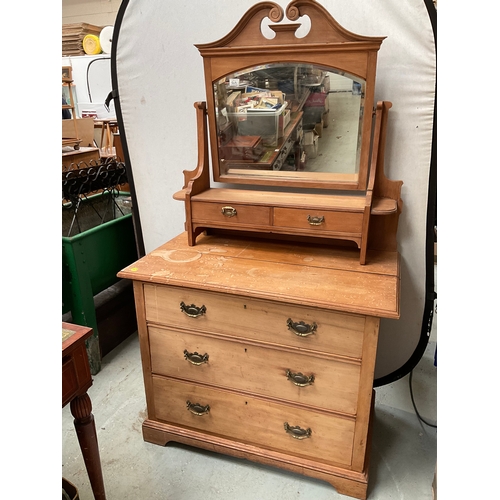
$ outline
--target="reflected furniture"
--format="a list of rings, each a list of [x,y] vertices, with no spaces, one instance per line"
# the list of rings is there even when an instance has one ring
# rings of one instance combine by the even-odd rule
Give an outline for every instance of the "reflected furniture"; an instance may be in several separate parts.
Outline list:
[[[105,500],[106,498],[97,437],[91,401],[87,391],[92,386],[92,381],[85,343],[92,335],[92,329],[90,328],[62,322],[62,405],[63,409],[69,402],[72,415],[75,419],[74,424],[95,500]]]
[[[374,400],[373,382],[380,318],[399,319],[400,271],[396,234],[401,207],[401,181],[388,181],[383,172],[389,101],[373,102],[377,53],[383,38],[358,36],[341,27],[323,7],[313,0],[295,0],[290,3],[285,12],[273,2],[262,2],[249,9],[229,35],[216,42],[197,46],[204,61],[207,102],[195,103],[198,131],[198,164],[194,170],[184,170],[184,186],[173,198],[184,201],[186,218],[184,232],[121,271],[119,277],[133,280],[148,415],[142,426],[144,440],[161,445],[174,441],[278,467],[329,482],[343,495],[366,499]],[[340,101],[350,102],[349,129],[354,137],[342,155],[330,131],[345,119]],[[334,92],[345,92],[344,99],[331,99]]]

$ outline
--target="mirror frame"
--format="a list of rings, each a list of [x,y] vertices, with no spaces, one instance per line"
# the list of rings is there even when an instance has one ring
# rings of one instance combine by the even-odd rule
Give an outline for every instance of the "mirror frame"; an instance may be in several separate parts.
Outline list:
[[[219,40],[211,43],[196,45],[203,59],[204,68],[211,155],[214,181],[224,183],[343,190],[366,190],[370,163],[376,69],[378,50],[385,37],[368,37],[355,34],[342,27],[325,8],[313,0],[296,0],[287,5],[286,12],[275,2],[260,2],[248,10],[231,32]],[[316,65],[347,73],[365,80],[365,104],[362,122],[362,138],[359,169],[357,180],[347,181],[336,179],[334,173],[327,175],[333,180],[314,179],[314,175],[307,179],[303,178],[297,179],[287,178],[273,179],[268,175],[258,175],[246,176],[233,173],[225,175],[220,171],[216,116],[213,84],[230,74],[256,66],[270,63],[300,63]],[[300,39],[295,34],[302,22],[281,23],[286,14],[288,21],[298,21],[303,16],[308,16],[311,24],[309,32]],[[275,34],[273,39],[266,38],[262,33],[262,23],[267,17],[270,21],[268,26]]]

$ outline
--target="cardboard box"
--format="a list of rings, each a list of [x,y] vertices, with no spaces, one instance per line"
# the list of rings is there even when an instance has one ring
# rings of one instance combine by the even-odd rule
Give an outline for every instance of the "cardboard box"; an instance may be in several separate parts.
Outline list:
[[[322,127],[323,129],[328,127],[329,123],[329,110],[325,112],[324,112],[322,116]]]
[[[279,120],[279,124],[278,137],[280,138],[284,136],[284,132],[286,128],[290,122],[290,110],[286,109],[285,109],[283,113],[280,115]]]
[[[319,136],[315,130],[308,130],[304,132],[303,140],[304,150],[307,157],[312,159],[317,157],[318,152],[319,140]]]
[[[330,90],[330,77],[331,76],[327,75],[323,78],[323,90],[328,93]]]
[[[323,137],[322,136],[323,128],[323,122],[319,122],[318,124],[317,122],[314,128],[314,131],[317,133],[319,138]]]
[[[284,104],[285,100],[285,95],[282,91],[278,90],[272,90],[270,92],[273,97],[277,98],[279,103],[282,104]]]
[[[235,106],[237,100],[241,98],[241,91],[232,91],[228,96],[226,101],[226,105],[229,106]]]

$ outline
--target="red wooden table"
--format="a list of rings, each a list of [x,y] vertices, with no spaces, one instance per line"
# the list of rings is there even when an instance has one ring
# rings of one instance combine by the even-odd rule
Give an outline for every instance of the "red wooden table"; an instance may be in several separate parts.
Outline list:
[[[87,393],[93,382],[91,376],[85,341],[94,333],[91,328],[62,322],[62,408],[70,403],[71,413],[75,419],[74,424],[95,500],[106,500],[103,477],[102,472],[96,431],[90,398]]]

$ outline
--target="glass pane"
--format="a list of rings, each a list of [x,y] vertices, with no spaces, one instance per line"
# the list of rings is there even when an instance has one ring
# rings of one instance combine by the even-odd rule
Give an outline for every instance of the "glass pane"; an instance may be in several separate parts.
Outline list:
[[[214,84],[219,155],[219,170],[221,175],[265,175],[271,178],[314,178],[318,175],[345,174],[346,178],[355,179],[359,170],[362,122],[364,105],[365,81],[337,71],[333,69],[298,63],[276,63],[255,67],[231,74]]]

